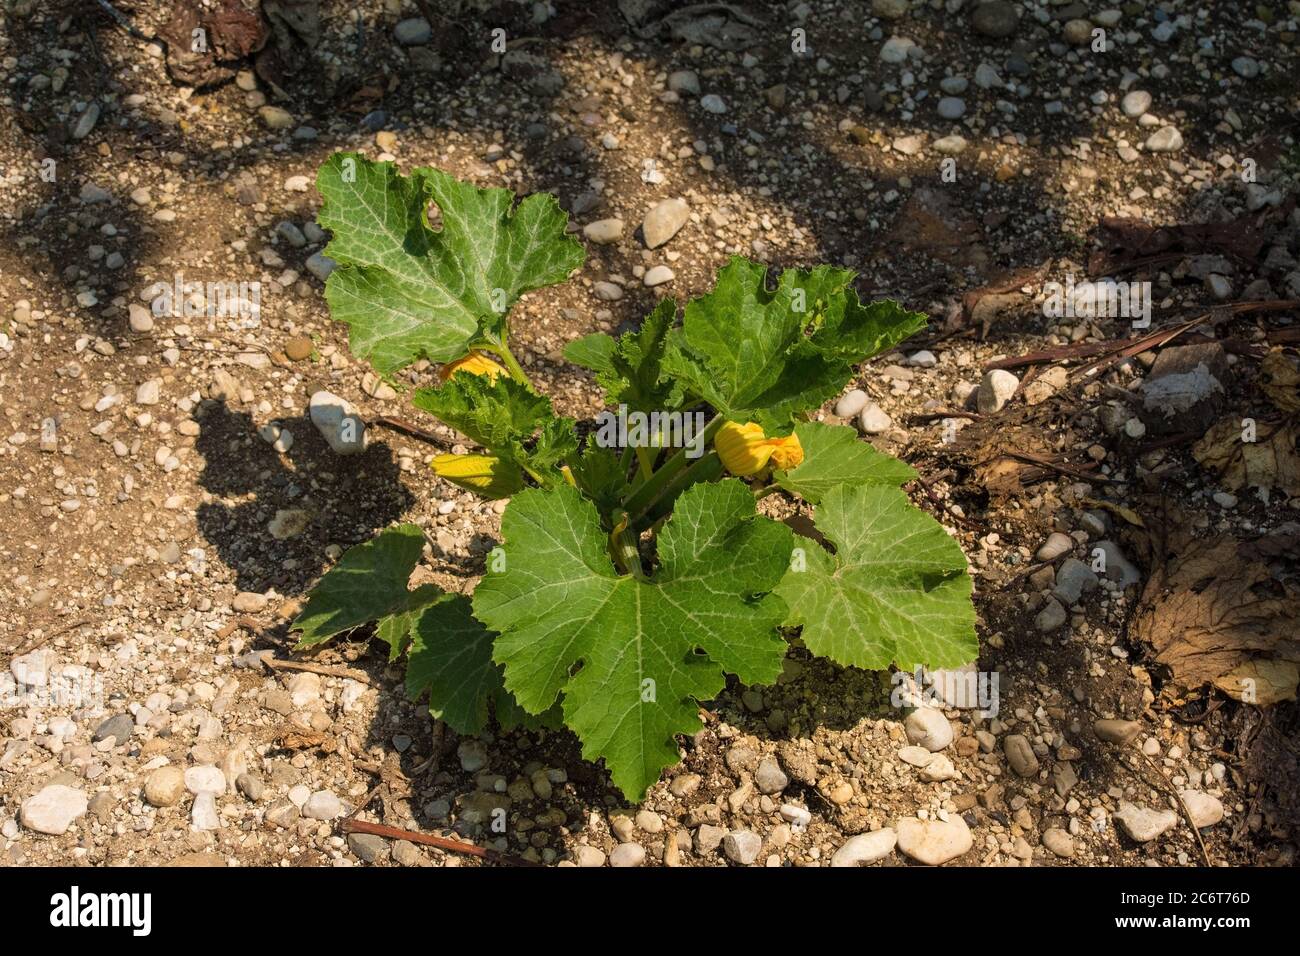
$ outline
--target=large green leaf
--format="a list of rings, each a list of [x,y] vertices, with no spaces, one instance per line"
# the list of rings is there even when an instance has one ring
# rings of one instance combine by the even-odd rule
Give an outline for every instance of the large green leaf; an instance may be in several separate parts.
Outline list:
[[[585,336],[570,343],[565,350],[566,359],[597,372],[597,383],[606,391],[605,404],[614,405],[625,404],[631,411],[654,412],[674,409],[681,401],[681,393],[672,380],[663,377],[662,366],[670,330],[676,318],[676,303],[670,299],[663,299],[637,330],[626,332],[617,341],[601,332]]]
[[[386,529],[373,539],[350,549],[316,586],[292,626],[302,632],[297,648],[310,647],[344,631],[408,609],[408,582],[421,554],[425,539],[421,529],[413,524],[399,524]]]
[[[769,594],[790,562],[792,536],[787,527],[755,514],[753,494],[738,480],[694,486],[682,495],[659,540],[659,570],[647,581],[618,573],[612,565],[595,507],[569,486],[525,491],[513,498],[501,522],[506,560],[503,570],[489,570],[474,593],[475,616],[499,633],[492,656],[505,666],[505,683],[526,711],[540,714],[562,695],[565,723],[579,735],[587,759],[604,758],[615,783],[628,797],[639,798],[678,757],[674,735],[699,729],[697,700],[711,698],[723,688],[723,672],[733,673],[749,684],[772,683],[780,671],[786,645],[775,628],[786,612],[783,603]]]
[[[833,555],[808,538],[803,541],[804,561],[795,560],[776,591],[789,606],[786,625],[802,625],[802,638],[809,651],[842,664],[879,670],[894,664],[909,670],[915,667],[948,668],[970,663],[979,653],[971,601],[972,586],[965,557],[958,545],[931,516],[913,506],[899,489],[885,485],[836,486],[828,491],[813,515],[816,528],[836,547]]]
[[[352,351],[387,375],[421,358],[445,362],[465,355],[476,340],[504,341],[505,313],[523,292],[564,280],[585,258],[581,243],[564,233],[568,218],[551,194],[528,196],[512,210],[514,194],[504,189],[481,189],[436,169],[420,168],[403,177],[392,163],[372,162],[355,153],[336,153],[318,170],[317,187],[325,201],[318,222],[334,234],[323,253],[339,263],[327,280],[326,295],[333,318],[349,325]],[[435,202],[443,220],[440,231],[430,228],[426,209]]]
[[[830,489],[840,484],[888,484],[896,487],[916,477],[916,473],[909,465],[877,450],[868,443],[859,439],[855,430],[847,426],[832,426],[814,422],[797,424],[795,431],[804,453],[803,462],[792,470],[774,472],[774,483],[814,504],[818,503]]]
[[[768,431],[788,429],[793,415],[816,407],[835,395],[852,375],[853,365],[907,337],[924,326],[925,316],[904,311],[893,302],[879,302],[863,308],[850,284],[853,273],[824,265],[810,270],[786,269],[773,292],[766,287],[766,266],[737,257],[721,270],[713,291],[686,304],[681,331],[672,335],[663,367],[682,380],[685,390],[702,396],[730,421],[757,421]]]
[[[431,713],[462,734],[477,734],[487,725],[490,701],[500,710],[509,695],[502,684],[501,669],[491,658],[493,634],[474,618],[469,597],[461,595],[446,595],[443,600],[426,607],[414,617],[410,631],[411,639],[406,677],[407,692],[413,701],[428,691]]]

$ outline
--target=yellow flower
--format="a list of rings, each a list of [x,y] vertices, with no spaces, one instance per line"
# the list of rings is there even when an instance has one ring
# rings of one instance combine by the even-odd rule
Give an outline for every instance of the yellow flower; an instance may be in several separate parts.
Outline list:
[[[479,351],[472,351],[468,355],[443,365],[438,372],[440,381],[445,382],[456,374],[462,371],[477,375],[485,375],[493,381],[506,370],[484,353]]]
[[[787,470],[795,467],[803,461],[803,450],[797,436],[767,438],[760,425],[750,422],[743,425],[727,422],[719,430],[715,438],[715,447],[725,467],[734,474],[740,476],[754,476],[771,463],[776,469]]]
[[[508,497],[523,488],[523,476],[519,469],[493,456],[473,454],[442,454],[434,457],[430,465],[434,473],[460,487],[481,495],[490,500]]]
[[[560,470],[566,482],[570,485],[576,487],[576,480],[569,465],[566,464],[561,466]]]

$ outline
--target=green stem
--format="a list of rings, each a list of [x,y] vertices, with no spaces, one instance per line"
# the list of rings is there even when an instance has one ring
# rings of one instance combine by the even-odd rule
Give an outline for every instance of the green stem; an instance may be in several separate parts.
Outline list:
[[[635,515],[632,524],[638,527],[646,523],[651,524],[663,517],[671,510],[673,504],[682,492],[698,481],[707,478],[714,468],[718,466],[718,456],[715,451],[711,451],[694,462],[665,487],[664,490]]]
[[[624,505],[629,514],[639,515],[645,511],[675,477],[685,468],[688,460],[686,447],[679,449],[656,471],[631,493]],[[706,427],[700,441],[701,447],[708,444],[724,422],[722,416],[716,416]],[[708,456],[701,456],[700,461]]]
[[[532,384],[527,374],[511,352],[506,342],[502,340],[501,342],[493,342],[485,343],[482,347],[498,356],[504,363],[507,370],[515,380],[532,388]]]
[[[622,572],[630,574],[637,580],[646,580],[638,546],[638,537],[630,526],[627,513],[622,510],[614,511],[612,518],[615,530],[610,534],[610,550],[615,563]]]
[[[634,449],[639,466],[642,479],[647,479],[653,474],[656,455],[656,451],[652,448],[640,447]]]

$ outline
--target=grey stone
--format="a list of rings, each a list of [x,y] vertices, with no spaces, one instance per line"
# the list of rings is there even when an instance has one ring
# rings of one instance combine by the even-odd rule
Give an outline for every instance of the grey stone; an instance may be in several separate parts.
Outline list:
[[[388,842],[385,838],[372,834],[352,833],[347,836],[348,847],[357,858],[367,863],[374,863],[386,859],[390,854]]]
[[[1072,557],[1065,560],[1056,573],[1056,581],[1053,593],[1064,605],[1071,606],[1079,602],[1083,594],[1094,590],[1098,585],[1098,578],[1089,566]]]
[[[694,842],[696,853],[702,856],[713,853],[723,841],[727,831],[718,826],[706,823],[699,826],[695,835]]]
[[[769,755],[761,760],[754,774],[754,782],[761,793],[770,795],[779,793],[785,789],[789,782],[789,778],[781,769],[777,761]]]
[[[977,33],[990,38],[1005,38],[1014,33],[1018,25],[1019,18],[1017,9],[1013,4],[1004,0],[988,0],[979,4],[972,13],[972,25]]]
[[[1063,625],[1068,618],[1067,612],[1058,601],[1049,598],[1045,605],[1035,617],[1035,626],[1041,633],[1048,633],[1057,629]]]
[[[748,865],[754,863],[762,847],[762,839],[756,834],[748,830],[737,830],[727,833],[723,840],[723,849],[726,856],[734,862],[743,865]]]
[[[1036,776],[1040,768],[1039,761],[1027,737],[1020,734],[1010,734],[1005,737],[1003,741],[1004,752],[1013,770],[1020,776],[1024,778],[1031,778]]]
[[[113,738],[115,747],[126,743],[132,735],[134,730],[134,719],[128,714],[118,714],[100,723],[93,735],[93,740],[101,741]]]

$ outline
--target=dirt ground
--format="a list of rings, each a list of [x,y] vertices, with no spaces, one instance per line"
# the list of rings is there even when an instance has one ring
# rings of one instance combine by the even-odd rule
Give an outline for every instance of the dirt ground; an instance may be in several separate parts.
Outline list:
[[[0,860],[3,864],[480,865],[468,856],[341,831],[343,813],[557,864],[738,865],[718,841],[741,829],[763,838],[754,865],[826,866],[851,837],[913,818],[963,821],[974,841],[957,865],[1294,865],[1299,824],[1295,689],[1300,477],[1284,367],[1293,368],[1300,281],[1298,4],[983,2],[814,2],[684,6],[668,2],[438,4],[430,31],[412,2],[310,0],[212,1],[189,23],[168,2],[79,3],[5,0],[0,26],[0,634]],[[432,541],[416,577],[469,593],[499,532],[499,510],[435,478],[425,463],[458,440],[407,400],[436,370],[422,362],[387,383],[352,356],[324,301],[314,171],[340,149],[445,170],[480,185],[558,194],[575,226],[619,217],[623,237],[587,247],[587,263],[570,282],[528,294],[511,315],[521,361],[563,414],[588,419],[601,409],[591,377],[562,359],[564,344],[590,331],[634,328],[662,295],[699,296],[734,253],[782,267],[828,262],[856,269],[863,298],[893,298],[932,317],[926,331],[862,367],[856,385],[882,414],[864,439],[914,465],[922,477],[906,490],[963,544],[975,583],[983,673],[998,676],[997,716],[951,706],[950,776],[908,764],[904,712],[890,703],[891,678],[813,661],[796,643],[776,687],[729,686],[643,805],[628,806],[567,732],[513,733],[463,740],[433,722],[366,634],[297,656],[287,627],[306,593],[343,550],[398,520],[421,524]],[[1127,316],[1051,317],[1046,283],[1091,275],[1152,283],[1152,330],[1179,334],[1115,355],[1136,332]],[[181,281],[261,283],[257,316],[152,313],[153,286]],[[1170,422],[1146,403],[1166,351],[1201,347],[1221,386]],[[322,388],[350,400],[372,424],[365,454],[336,456],[307,417],[308,398]],[[1247,418],[1278,436],[1272,466],[1237,468],[1199,450],[1215,422]],[[214,802],[145,792],[161,768],[219,768],[227,783]],[[25,800],[62,784],[88,803],[61,834],[24,824]],[[636,228],[652,205],[685,198],[691,218],[665,246],[647,250]],[[1102,540],[1111,564],[1071,601],[1057,595],[1067,561],[1089,563]],[[1145,842],[1120,823],[1126,803],[1170,818]],[[989,364],[1011,359],[1012,397],[985,405]],[[1245,663],[1282,701],[1245,701],[1232,676]],[[1097,719],[1134,721],[1122,745],[1097,736]],[[325,666],[325,674],[265,667],[263,653]],[[183,53],[194,23],[208,30],[211,55]],[[657,264],[674,278],[651,289],[641,279]],[[490,831],[495,808],[506,809],[507,832]],[[1195,832],[1185,817],[1218,817]]]

